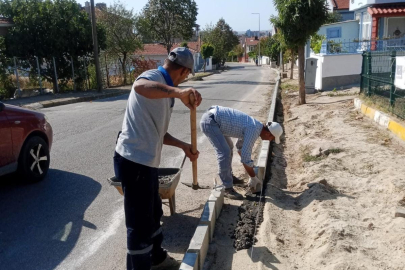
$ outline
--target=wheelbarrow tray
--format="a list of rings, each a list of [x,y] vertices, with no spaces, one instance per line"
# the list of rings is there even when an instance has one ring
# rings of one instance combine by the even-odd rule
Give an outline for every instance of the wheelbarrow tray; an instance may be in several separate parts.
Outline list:
[[[159,193],[162,199],[170,199],[175,194],[175,190],[179,182],[181,173],[181,168],[158,168],[158,176],[162,176],[173,175],[170,180],[170,181],[164,184],[159,184]],[[108,182],[117,189],[120,194],[123,195],[123,192],[121,182],[115,176],[108,179]]]

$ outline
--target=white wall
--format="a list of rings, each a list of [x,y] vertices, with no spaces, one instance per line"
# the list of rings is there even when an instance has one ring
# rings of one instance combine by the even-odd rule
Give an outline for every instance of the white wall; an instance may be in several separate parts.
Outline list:
[[[207,62],[205,70],[208,71],[213,70],[212,59],[212,57],[211,57],[205,61],[207,61]]]
[[[262,65],[270,65],[271,62],[269,57],[265,56],[262,56],[262,60],[261,61]]]
[[[362,54],[351,54],[329,55],[325,55],[321,56],[312,54],[311,57],[318,59],[317,64],[315,87],[316,89],[321,90],[323,89],[322,80],[323,78],[344,76],[351,75],[357,75],[361,73],[362,63]]]
[[[400,0],[351,0],[350,3],[350,11],[355,10],[360,8],[365,7],[369,5],[378,4],[397,3],[404,2]]]
[[[154,55],[149,55],[144,57],[146,58],[144,59],[149,59],[157,61],[157,65],[159,66],[163,66],[164,62],[167,57],[168,56]]]
[[[327,29],[330,28],[340,27],[341,29],[341,36],[340,38],[330,39],[328,40],[342,41],[346,40],[347,41],[353,41],[354,39],[358,39],[359,33],[359,22],[356,20],[350,20],[352,21],[348,21],[330,24],[324,25],[319,29],[317,33],[321,35],[327,36]]]

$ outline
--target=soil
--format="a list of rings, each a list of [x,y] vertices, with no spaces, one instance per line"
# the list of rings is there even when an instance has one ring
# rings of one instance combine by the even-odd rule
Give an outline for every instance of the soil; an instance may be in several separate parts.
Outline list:
[[[285,132],[280,145],[273,144],[271,160],[271,176],[266,188],[262,222],[254,239],[252,229],[257,212],[253,213],[258,200],[248,196],[240,207],[225,205],[217,224],[214,237],[214,242],[210,247],[208,264],[203,268],[212,270],[227,269],[286,269],[318,269],[337,270],[344,269],[359,270],[402,269],[405,264],[405,218],[395,216],[396,207],[405,203],[405,143],[354,109],[353,100],[356,96],[351,92],[338,95],[329,95],[321,94],[307,95],[307,105],[298,105],[298,92],[290,85],[297,84],[296,80],[284,80],[281,99],[282,104],[278,107],[277,121],[282,123]],[[230,236],[237,237],[231,241],[226,240]],[[253,248],[245,249],[252,245],[254,240]]]
[[[160,185],[164,185],[170,183],[173,179],[175,175],[176,174],[171,174],[173,175],[161,175],[158,177],[159,183]]]

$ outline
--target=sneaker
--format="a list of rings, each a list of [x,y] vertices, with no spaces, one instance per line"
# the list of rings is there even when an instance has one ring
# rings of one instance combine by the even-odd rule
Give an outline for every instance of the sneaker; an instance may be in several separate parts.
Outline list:
[[[171,256],[167,255],[166,259],[161,263],[157,265],[153,265],[151,268],[151,270],[178,270],[180,267],[180,262],[179,262],[173,258]]]
[[[227,198],[235,200],[242,200],[244,199],[243,195],[242,195],[234,190],[233,188],[227,188],[229,189],[225,189],[224,196]]]
[[[240,179],[232,174],[233,180],[233,184],[236,185],[240,186],[244,186],[245,183],[243,179]]]

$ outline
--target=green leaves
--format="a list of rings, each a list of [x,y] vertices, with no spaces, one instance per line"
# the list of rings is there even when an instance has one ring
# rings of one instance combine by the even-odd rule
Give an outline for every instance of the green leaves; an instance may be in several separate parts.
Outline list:
[[[133,12],[133,10],[127,10],[123,4],[119,2],[115,2],[110,6],[108,7],[107,11],[102,11],[99,17],[99,21],[101,25],[105,28],[106,42],[106,49],[109,54],[121,55],[129,53],[130,54],[134,53],[137,50],[142,49],[143,45],[139,36],[135,31],[135,29],[137,18]]]
[[[50,80],[55,76],[52,67],[52,58],[55,57],[57,64],[59,78],[63,80],[71,78],[71,56],[76,62],[78,57],[85,56],[92,56],[93,47],[91,22],[87,13],[81,10],[81,7],[73,0],[57,0],[53,1],[47,0],[15,0],[11,1],[0,1],[0,14],[5,17],[13,20],[14,25],[8,33],[5,39],[6,50],[5,54],[9,57],[15,56],[21,58],[32,67],[36,67],[36,63],[35,56],[37,56],[42,68],[41,74]],[[99,27],[98,30],[100,48],[105,48],[105,31]]]
[[[143,37],[144,40],[149,40],[161,42],[164,44],[169,54],[175,38],[182,38],[183,40],[187,40],[191,38],[193,34],[193,27],[195,26],[197,14],[197,4],[191,0],[149,0],[143,9],[141,14],[137,21],[136,25],[138,30]]]
[[[214,47],[214,51],[213,56],[216,61],[220,61],[225,62],[227,58],[228,54],[235,46],[239,44],[239,40],[237,36],[233,32],[232,28],[226,23],[224,19],[221,18],[217,23],[215,27],[211,25],[206,26],[202,34],[203,41],[210,44]]]
[[[213,56],[214,51],[214,47],[210,44],[209,43],[205,43],[201,46],[201,50],[202,58],[205,59],[206,59],[212,56]]]
[[[272,17],[271,20],[275,27],[281,31],[285,42],[288,47],[297,46],[301,46],[305,44],[309,37],[318,31],[321,25],[327,22],[328,16],[328,3],[324,0],[273,0],[278,11],[278,17]]]

